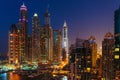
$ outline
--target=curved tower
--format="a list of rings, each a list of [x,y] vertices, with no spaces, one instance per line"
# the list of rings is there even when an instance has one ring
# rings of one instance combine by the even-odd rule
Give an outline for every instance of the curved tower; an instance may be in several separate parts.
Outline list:
[[[62,31],[62,48],[65,49],[66,53],[66,59],[68,59],[68,28],[65,20]]]
[[[8,55],[9,59],[9,64],[18,64],[18,58],[19,60],[18,56],[19,58],[18,49],[18,44],[19,46],[18,41],[18,29],[16,25],[14,24],[12,24],[11,28],[10,26],[9,35],[9,41],[8,46],[9,44],[8,48],[8,52],[9,56]]]

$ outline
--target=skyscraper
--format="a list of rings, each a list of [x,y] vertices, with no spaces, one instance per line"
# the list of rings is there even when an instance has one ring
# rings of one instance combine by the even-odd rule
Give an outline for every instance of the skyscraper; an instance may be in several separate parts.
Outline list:
[[[53,30],[53,54],[54,62],[58,62],[57,63],[61,61],[61,34],[60,30]]]
[[[90,48],[92,49],[92,68],[95,68],[96,64],[97,54],[97,45],[95,39],[95,37],[94,36],[90,36],[89,40],[88,38]]]
[[[115,76],[113,77],[118,78],[118,76],[120,80],[119,72],[120,74],[120,8],[116,10],[114,14],[114,31],[115,43],[115,47],[113,59],[114,59],[114,72]]]
[[[18,64],[19,58],[19,50],[18,52],[19,48],[18,50],[19,44],[18,33],[18,29],[16,25],[14,24],[12,24],[11,28],[10,26],[9,36],[8,47],[9,45],[8,51],[8,55],[9,63],[12,64]]]
[[[45,14],[45,24],[41,29],[40,41],[41,43],[40,42],[41,46],[41,58],[42,62],[46,62],[44,63],[49,62],[53,61],[53,32],[50,22],[50,15],[48,11],[48,9]]]
[[[27,17],[27,8],[24,4],[24,2],[22,6],[21,4],[20,11],[20,16],[19,20],[20,30],[20,36],[19,34],[20,38],[20,51],[21,57],[20,62],[26,61],[28,58],[28,48],[27,37],[28,39],[27,34],[28,36],[27,31],[28,20]]]
[[[62,48],[65,49],[66,53],[66,57],[67,56],[66,58],[68,59],[68,28],[65,20],[62,31]]]
[[[37,13],[34,13],[34,16],[32,18],[32,61],[38,61],[40,58],[40,21]]]
[[[92,52],[90,48],[86,48],[84,45],[84,42],[83,44],[83,48],[82,46],[78,48],[73,48],[70,53],[70,61],[69,59],[70,62],[71,72],[70,76],[71,74],[70,78],[71,76],[71,80],[91,80],[91,75],[92,63],[92,59],[91,55],[92,57]]]
[[[108,80],[113,80],[114,76],[113,75],[113,56],[114,44],[114,40],[113,35],[109,32],[107,33],[106,34],[103,41],[102,42],[102,73],[103,79]]]

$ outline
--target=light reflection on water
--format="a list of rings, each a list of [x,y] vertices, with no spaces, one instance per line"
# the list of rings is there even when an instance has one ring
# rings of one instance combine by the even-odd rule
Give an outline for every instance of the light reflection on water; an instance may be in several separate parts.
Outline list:
[[[14,74],[10,72],[11,73],[6,73],[0,74],[0,80],[21,80],[19,76],[16,74]]]
[[[0,80],[7,80],[7,73],[2,73],[4,74],[0,74]]]
[[[18,76],[20,75],[10,72],[8,73],[6,73],[0,74],[0,80],[40,80],[40,78],[36,79],[27,79],[24,77],[25,78]],[[68,80],[67,76],[65,76],[61,75],[63,76],[58,76],[57,80],[58,79],[59,80]]]

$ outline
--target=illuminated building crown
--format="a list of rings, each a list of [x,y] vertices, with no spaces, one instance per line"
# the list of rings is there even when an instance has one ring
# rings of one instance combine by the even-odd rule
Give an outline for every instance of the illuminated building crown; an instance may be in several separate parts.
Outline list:
[[[113,39],[113,37],[112,33],[108,32],[107,34],[106,32],[105,39]]]
[[[20,10],[23,10],[27,11],[27,8],[24,3],[23,3],[20,8]]]

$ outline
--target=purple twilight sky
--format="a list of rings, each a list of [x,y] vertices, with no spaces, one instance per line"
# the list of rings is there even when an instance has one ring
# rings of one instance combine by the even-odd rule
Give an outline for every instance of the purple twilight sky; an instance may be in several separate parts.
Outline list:
[[[18,22],[20,14],[19,11],[20,7],[22,4],[24,2],[28,9],[28,21],[29,27],[28,25],[29,31],[29,35],[31,32],[31,17],[33,16],[34,12],[38,13],[40,20],[41,25],[45,24],[44,23],[44,14],[46,10],[48,3],[49,5],[49,12],[51,15],[51,24],[53,29],[62,29],[63,24],[65,20],[66,20],[69,30],[69,45],[72,43],[74,43],[77,36],[78,37],[83,39],[87,39],[92,35],[94,35],[98,44],[98,48],[99,47],[101,46],[101,42],[103,39],[105,34],[109,31],[113,33],[114,31],[114,11],[119,8],[120,2],[120,0],[1,0],[0,3],[0,43],[0,53],[7,53],[8,49],[8,32],[11,25],[11,24],[16,23]]]

